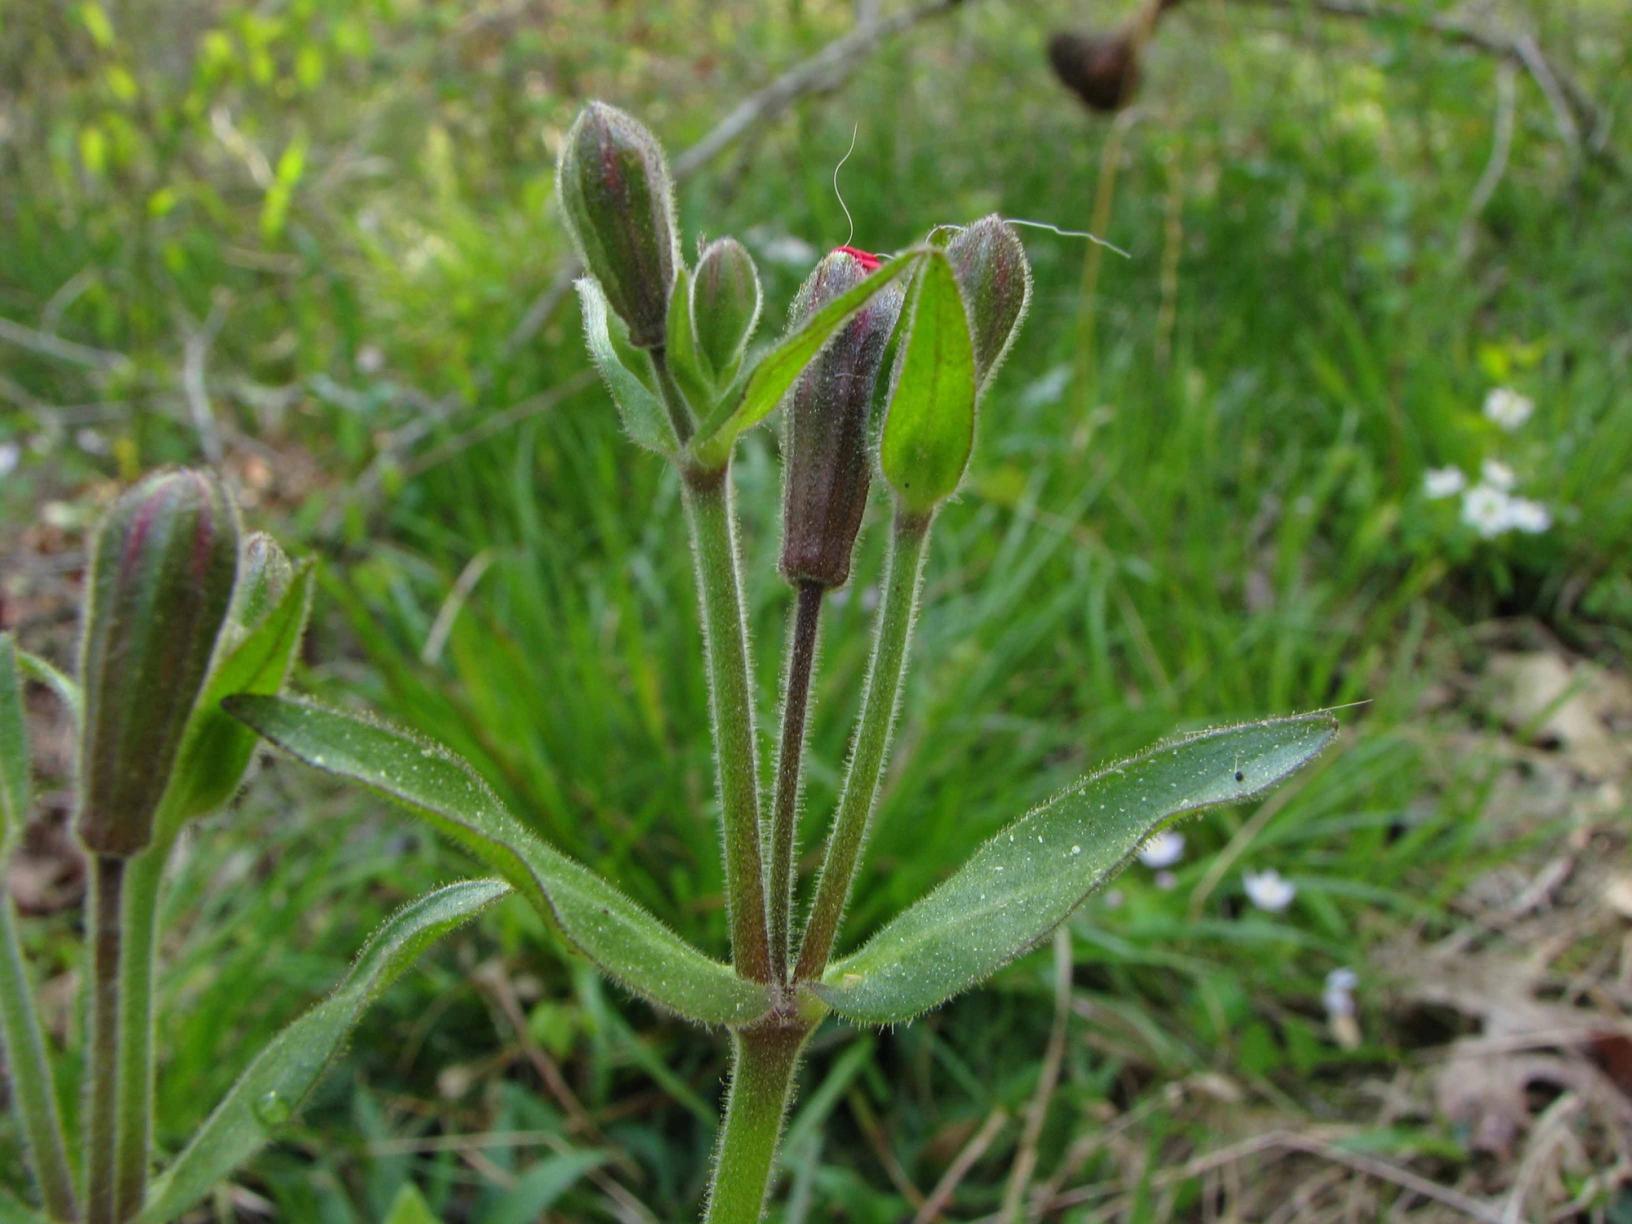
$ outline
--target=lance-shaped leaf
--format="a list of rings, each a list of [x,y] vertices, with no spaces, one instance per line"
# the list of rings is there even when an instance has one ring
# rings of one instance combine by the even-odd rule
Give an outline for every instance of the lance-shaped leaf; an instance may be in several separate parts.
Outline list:
[[[833,964],[813,991],[838,1013],[861,1023],[884,1024],[907,1020],[973,986],[1041,941],[1089,895],[1115,876],[1145,840],[1180,814],[1247,799],[1267,790],[1315,757],[1335,737],[1336,721],[1327,713],[1313,714],[1210,730],[1163,744],[1088,777],[1021,818],[984,845],[957,873],[885,926],[859,951]]]
[[[646,359],[629,343],[624,323],[611,315],[602,288],[593,278],[585,277],[575,282],[584,319],[586,342],[592,360],[607,387],[627,432],[638,445],[664,455],[672,455],[675,443],[672,429],[660,401],[635,372],[639,367],[635,363]]]
[[[0,870],[2,870],[13,842],[26,824],[32,791],[30,750],[22,703],[22,678],[12,634],[0,634]]]
[[[83,698],[81,689],[76,681],[44,659],[27,651],[16,649],[16,656],[22,674],[50,688],[67,709],[77,727],[82,719]]]
[[[896,257],[818,311],[759,360],[748,376],[739,399],[725,401],[701,426],[691,444],[692,461],[705,470],[717,470],[725,465],[737,437],[770,414],[821,349],[850,318],[886,287],[914,267],[929,253],[925,250],[911,250]]]
[[[965,307],[953,268],[945,255],[938,251],[930,255],[909,289],[903,312],[906,320],[880,441],[880,468],[906,510],[926,514],[957,490],[973,448],[977,386],[973,342]]]
[[[238,788],[256,747],[256,734],[221,709],[221,699],[237,693],[270,694],[280,692],[287,678],[308,621],[315,570],[310,562],[304,563],[279,601],[230,652],[213,673],[196,708],[181,751],[162,819],[172,825],[211,811],[228,801]]]
[[[257,1056],[176,1159],[154,1183],[138,1220],[155,1224],[174,1219],[261,1149],[305,1102],[368,1005],[413,963],[422,950],[510,892],[508,885],[493,879],[452,884],[417,899],[388,920],[363,948],[350,972],[333,994],[284,1029]]]
[[[741,1025],[762,1016],[770,1007],[765,987],[737,976],[732,969],[700,952],[595,873],[560,853],[526,829],[466,763],[444,748],[398,730],[340,711],[280,697],[244,696],[229,698],[223,706],[281,749],[313,766],[351,779],[395,801],[467,849],[505,879],[559,926],[566,938],[600,968],[659,1007],[702,1024]]]

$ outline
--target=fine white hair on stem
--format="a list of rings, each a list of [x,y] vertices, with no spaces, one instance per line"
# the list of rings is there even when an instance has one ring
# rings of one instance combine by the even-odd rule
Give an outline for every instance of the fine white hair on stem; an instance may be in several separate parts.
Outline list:
[[[834,167],[832,181],[834,193],[847,219],[848,231],[843,246],[849,246],[854,238],[854,222],[839,186],[839,172],[852,154],[855,148],[859,126],[859,121],[853,126],[851,142],[845,153]]]
[[[1129,252],[1089,231],[1066,229],[1049,222],[1013,217],[1001,217],[1004,221],[1011,225],[1039,229],[1064,237],[1085,239],[1095,244],[1108,249],[1125,258],[1133,258]],[[932,227],[928,236],[929,240],[933,240],[935,235],[944,230],[960,233],[968,227],[951,223],[941,223]]]

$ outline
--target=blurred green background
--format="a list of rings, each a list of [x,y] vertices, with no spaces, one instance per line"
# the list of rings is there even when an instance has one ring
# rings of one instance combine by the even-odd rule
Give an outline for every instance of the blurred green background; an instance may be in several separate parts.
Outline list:
[[[990,211],[1098,233],[1129,253],[1027,229],[1037,288],[1028,325],[988,399],[967,490],[941,517],[882,821],[847,929],[852,942],[926,890],[985,836],[1095,763],[1200,723],[1353,702],[1342,750],[1267,804],[1194,823],[1169,879],[1140,864],[1070,923],[1067,992],[1046,950],[915,1026],[874,1035],[824,1029],[804,1073],[777,1219],[910,1220],[952,1169],[938,1219],[990,1216],[1022,1151],[1035,1154],[1034,1203],[1042,1219],[1265,1219],[1290,1205],[1437,1219],[1453,1208],[1361,1167],[1369,1159],[1534,1219],[1570,1204],[1632,1219],[1615,1117],[1583,1104],[1563,1121],[1576,1146],[1535,1147],[1560,1093],[1529,1088],[1507,1141],[1487,1131],[1508,1097],[1448,1105],[1434,1072],[1455,1042],[1500,1029],[1489,1007],[1433,996],[1422,969],[1447,948],[1520,998],[1612,1013],[1629,1002],[1599,868],[1626,847],[1627,708],[1594,698],[1608,754],[1585,759],[1557,716],[1600,683],[1619,694],[1632,641],[1632,156],[1632,31],[1623,0],[1509,0],[1473,8],[1415,0],[1358,21],[1316,4],[1193,0],[1160,24],[1131,109],[1090,116],[1051,74],[1043,47],[1054,30],[1116,27],[1132,6],[971,0],[856,45],[833,74],[704,163],[680,189],[684,235],[737,234],[760,261],[771,333],[816,255],[847,239],[883,251]],[[581,101],[599,96],[639,114],[678,156],[744,99],[846,32],[911,6],[828,2],[66,2],[0,1],[0,620],[66,666],[86,527],[119,483],[164,462],[219,463],[243,493],[248,520],[323,561],[323,596],[299,687],[383,712],[464,752],[533,825],[706,947],[724,948],[703,673],[675,478],[624,439],[584,357],[552,182],[555,151]],[[723,1060],[718,1046],[598,984],[515,902],[435,952],[378,1004],[314,1104],[202,1219],[377,1220],[410,1182],[445,1220],[688,1218],[702,1189]],[[367,928],[411,894],[470,865],[375,806],[281,763],[193,840],[169,898],[161,1006],[160,1149],[175,1150],[264,1038],[328,987]],[[804,845],[813,856],[833,800],[861,677],[882,533],[871,531],[825,637]],[[775,430],[760,429],[735,469],[767,741],[789,594],[774,573],[779,485]],[[69,1030],[79,898],[61,847],[40,833],[29,942]],[[1431,468],[1489,484],[1492,460],[1547,514],[1545,529],[1480,532],[1461,495],[1429,497]],[[1455,22],[1544,49],[1552,73],[1446,33]],[[1243,874],[1274,868],[1297,887],[1284,913],[1254,907]],[[1554,923],[1539,982],[1508,972],[1542,915]],[[1511,429],[1482,410],[1499,387],[1532,400],[1534,415]],[[1034,1135],[1026,1127],[1053,1032],[1061,1066]],[[1560,855],[1573,865],[1541,906],[1511,904]],[[594,1125],[573,1125],[542,1073],[557,1064]],[[1347,1026],[1322,982],[1343,967],[1360,976]],[[22,1176],[15,1134],[0,1122],[0,1184]],[[1293,1153],[1262,1138],[1286,1132],[1320,1149]]]

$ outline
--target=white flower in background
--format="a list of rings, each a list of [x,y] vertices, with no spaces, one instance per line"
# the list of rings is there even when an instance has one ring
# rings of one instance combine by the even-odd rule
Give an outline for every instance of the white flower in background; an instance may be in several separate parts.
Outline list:
[[[1322,997],[1324,1008],[1329,1018],[1352,1017],[1355,1011],[1353,992],[1358,983],[1358,976],[1352,969],[1339,968],[1331,971],[1326,977]]]
[[[1508,515],[1509,495],[1501,489],[1482,484],[1469,489],[1463,496],[1462,509],[1462,520],[1486,539],[1496,538],[1509,528]]]
[[[1102,895],[1102,903],[1106,909],[1118,909],[1124,904],[1125,896],[1122,890],[1114,888],[1109,890]]]
[[[1512,490],[1517,480],[1513,469],[1503,462],[1493,459],[1485,459],[1481,466],[1481,475],[1482,483],[1504,492]]]
[[[1534,404],[1532,400],[1508,388],[1495,388],[1488,393],[1483,403],[1483,414],[1503,430],[1512,431],[1524,425],[1534,412]]]
[[[1296,887],[1273,869],[1267,869],[1261,872],[1245,872],[1243,878],[1244,888],[1251,903],[1259,909],[1275,913],[1283,912],[1290,905],[1296,894]]]
[[[1441,499],[1450,497],[1460,492],[1466,487],[1467,479],[1462,470],[1453,466],[1430,469],[1424,475],[1424,494],[1431,499]]]
[[[20,447],[14,443],[0,443],[0,476],[6,476],[17,467],[20,457]]]
[[[1137,852],[1140,860],[1145,866],[1152,868],[1161,868],[1170,867],[1181,859],[1184,851],[1185,839],[1182,834],[1171,830],[1163,830],[1148,840]]]
[[[1166,891],[1172,890],[1177,885],[1177,877],[1172,871],[1162,870],[1155,874],[1154,881],[1159,890]]]
[[[1539,534],[1548,531],[1552,524],[1552,516],[1546,506],[1536,501],[1519,497],[1508,497],[1506,509],[1506,523],[1509,528],[1528,534]]]

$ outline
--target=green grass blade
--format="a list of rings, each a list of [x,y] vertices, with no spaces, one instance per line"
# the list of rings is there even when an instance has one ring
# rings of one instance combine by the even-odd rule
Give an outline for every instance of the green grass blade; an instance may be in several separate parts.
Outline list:
[[[22,706],[22,679],[12,634],[0,634],[0,866],[4,863],[13,838],[19,835],[27,821],[32,791],[29,741]]]
[[[493,879],[457,883],[418,898],[390,919],[365,946],[349,974],[332,995],[286,1028],[263,1049],[175,1161],[153,1185],[140,1220],[153,1224],[173,1218],[196,1202],[264,1146],[303,1103],[370,1002],[403,973],[426,947],[511,891],[507,885]]]
[[[759,360],[748,376],[740,399],[724,402],[719,410],[703,423],[691,445],[693,459],[702,469],[712,471],[723,467],[738,436],[773,412],[794,382],[832,336],[878,293],[912,268],[928,253],[915,249],[897,256],[845,293],[836,298]]]
[[[831,966],[814,991],[838,1013],[861,1023],[884,1024],[908,1020],[974,985],[1038,943],[1089,895],[1113,878],[1148,837],[1180,814],[1248,799],[1272,787],[1318,755],[1335,737],[1336,720],[1324,712],[1205,731],[1164,744],[1093,774],[1020,819],[984,845],[958,872],[884,927],[861,950]]]
[[[568,940],[604,971],[661,1008],[702,1024],[743,1024],[768,1010],[766,989],[736,976],[731,968],[704,955],[598,875],[555,850],[523,827],[465,762],[442,747],[345,712],[280,697],[242,696],[229,699],[224,706],[271,742],[310,765],[357,781],[407,808],[485,862],[557,924]]]

